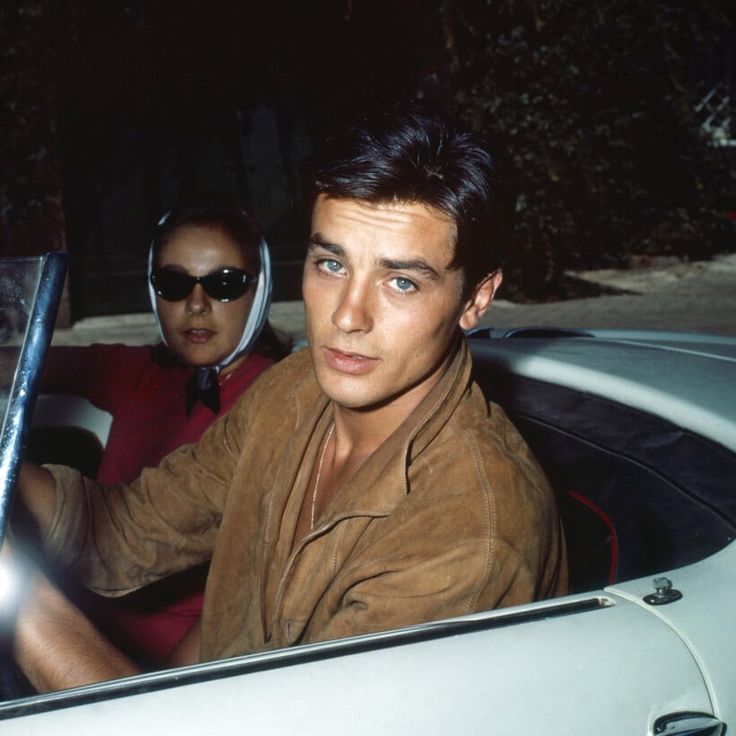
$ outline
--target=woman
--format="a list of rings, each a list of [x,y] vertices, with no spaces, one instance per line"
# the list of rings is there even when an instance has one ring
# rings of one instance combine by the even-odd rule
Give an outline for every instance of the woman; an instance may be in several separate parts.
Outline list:
[[[271,291],[270,259],[267,245],[248,216],[239,208],[220,202],[204,202],[176,207],[159,221],[150,250],[148,276],[150,298],[162,342],[156,346],[93,345],[86,348],[52,349],[43,380],[43,390],[73,393],[87,397],[93,404],[112,413],[113,419],[97,478],[107,484],[133,481],[144,467],[157,465],[164,456],[183,444],[196,442],[212,421],[225,413],[256,377],[284,352],[266,321]],[[162,663],[200,614],[206,568],[179,574],[121,599],[95,599],[91,613],[99,627],[133,656]]]

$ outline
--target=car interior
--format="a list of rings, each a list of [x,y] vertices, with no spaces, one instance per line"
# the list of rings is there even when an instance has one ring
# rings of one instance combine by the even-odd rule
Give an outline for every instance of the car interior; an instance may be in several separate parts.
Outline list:
[[[73,395],[51,394],[43,394],[38,397],[29,434],[24,453],[25,459],[38,464],[44,463],[65,464],[75,468],[88,477],[96,477],[101,461],[104,448],[112,418],[109,413],[95,407],[85,398]]]
[[[565,529],[573,593],[598,589],[612,583],[659,573],[702,560],[725,546],[736,537],[736,500],[724,481],[736,474],[736,458],[728,450],[663,420],[600,397],[548,383],[512,375],[475,358],[475,378],[489,398],[504,408],[531,446],[554,487]]]

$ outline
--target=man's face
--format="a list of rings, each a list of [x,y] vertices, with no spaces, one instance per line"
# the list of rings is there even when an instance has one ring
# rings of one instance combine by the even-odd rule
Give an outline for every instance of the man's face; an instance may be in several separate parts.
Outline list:
[[[445,369],[459,327],[473,327],[480,313],[474,296],[462,303],[462,272],[448,269],[454,249],[454,224],[439,210],[417,203],[370,204],[361,200],[320,197],[315,202],[309,246],[303,277],[303,288],[308,336],[318,382],[326,394],[342,407],[362,410],[391,405],[408,414],[433,387]]]

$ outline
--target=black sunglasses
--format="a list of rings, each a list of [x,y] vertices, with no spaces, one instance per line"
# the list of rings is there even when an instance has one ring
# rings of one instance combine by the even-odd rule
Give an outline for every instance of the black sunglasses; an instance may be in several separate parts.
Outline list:
[[[258,281],[258,277],[239,269],[231,268],[224,268],[201,277],[196,277],[180,271],[168,268],[157,268],[152,271],[150,280],[156,295],[167,301],[181,301],[189,296],[197,283],[201,284],[208,296],[221,302],[227,302],[237,299],[245,294],[251,285]]]

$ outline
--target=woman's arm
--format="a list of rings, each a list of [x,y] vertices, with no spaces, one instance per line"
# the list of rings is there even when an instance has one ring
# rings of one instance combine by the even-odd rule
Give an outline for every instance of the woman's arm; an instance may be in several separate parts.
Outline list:
[[[40,385],[43,391],[49,393],[68,393],[85,396],[88,389],[89,365],[91,353],[86,347],[51,347],[46,353],[43,370],[40,380]]]

